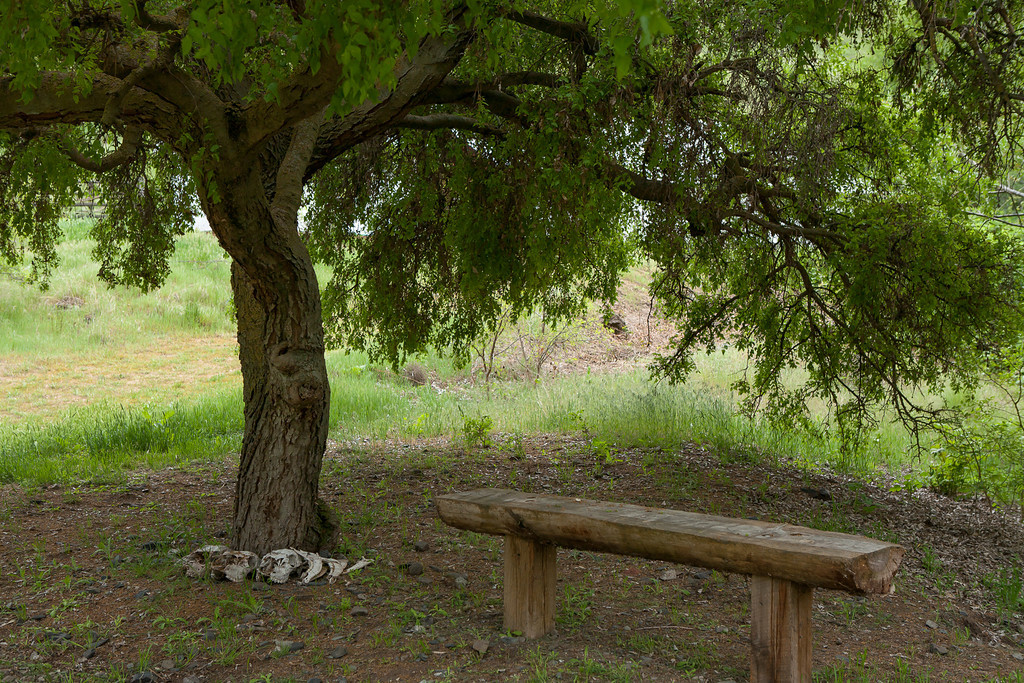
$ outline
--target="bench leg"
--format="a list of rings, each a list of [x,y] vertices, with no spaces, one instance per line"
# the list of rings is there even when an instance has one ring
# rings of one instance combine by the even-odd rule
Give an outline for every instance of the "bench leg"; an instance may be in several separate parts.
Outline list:
[[[556,591],[556,546],[537,542],[513,535],[505,535],[504,600],[504,627],[508,630],[522,632],[526,638],[539,638],[554,629],[554,623]]]
[[[810,683],[812,679],[811,614],[813,587],[777,578],[751,576],[751,641],[752,645],[751,672],[751,683]]]

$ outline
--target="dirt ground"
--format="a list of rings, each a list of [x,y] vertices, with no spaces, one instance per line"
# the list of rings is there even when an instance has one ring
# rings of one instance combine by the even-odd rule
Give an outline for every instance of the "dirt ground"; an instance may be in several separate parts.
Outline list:
[[[1024,620],[999,605],[1020,588],[1020,576],[1009,572],[1024,544],[1021,522],[991,510],[982,501],[954,501],[923,492],[894,491],[825,472],[811,475],[785,465],[761,466],[708,452],[696,445],[680,450],[615,450],[582,436],[501,441],[489,448],[464,449],[447,441],[384,444],[332,444],[325,466],[321,494],[340,514],[343,533],[332,555],[374,560],[368,567],[333,584],[230,583],[184,577],[178,558],[201,545],[222,541],[229,523],[236,465],[231,461],[131,475],[129,481],[27,490],[11,487],[0,490],[0,681],[505,681],[740,681],[749,678],[749,594],[746,578],[627,557],[559,550],[557,632],[533,642],[502,630],[501,540],[449,528],[438,520],[432,498],[445,492],[492,486],[788,522],[898,541],[908,550],[893,596],[867,598],[816,590],[813,614],[815,681],[1024,681]]]

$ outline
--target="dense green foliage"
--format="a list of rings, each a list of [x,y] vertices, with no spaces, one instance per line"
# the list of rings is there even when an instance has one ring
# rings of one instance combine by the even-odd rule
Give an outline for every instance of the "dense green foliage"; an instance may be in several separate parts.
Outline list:
[[[207,214],[225,205],[229,170],[261,164],[267,206],[285,196],[281,179],[305,183],[309,228],[304,237],[311,255],[334,268],[323,302],[328,339],[396,362],[433,344],[460,355],[507,312],[565,318],[590,298],[611,299],[620,273],[639,254],[659,267],[652,292],[681,326],[677,347],[658,367],[675,378],[691,369],[694,350],[734,344],[754,361],[740,388],[791,418],[809,398],[826,399],[855,424],[873,402],[889,401],[906,417],[924,407],[916,390],[970,387],[985,350],[1009,344],[1019,334],[1020,250],[1017,237],[982,226],[967,213],[990,210],[987,180],[1015,163],[1024,77],[1018,35],[1024,12],[1016,3],[688,1],[390,2],[189,3],[92,0],[84,3],[19,2],[0,22],[0,253],[10,262],[29,254],[41,282],[54,262],[58,217],[90,173],[101,170],[100,192],[110,211],[94,230],[104,279],[149,288],[162,283],[174,237],[187,228],[199,192]],[[237,262],[262,248],[257,229],[214,227]],[[318,126],[303,165],[285,174],[282,166],[304,120]],[[444,67],[408,94],[404,79],[428,58]],[[796,390],[783,386],[779,374],[795,365],[808,369],[809,381]]]

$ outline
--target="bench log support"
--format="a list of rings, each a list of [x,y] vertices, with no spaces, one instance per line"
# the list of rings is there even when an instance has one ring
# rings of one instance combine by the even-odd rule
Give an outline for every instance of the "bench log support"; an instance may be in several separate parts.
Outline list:
[[[505,538],[504,563],[504,626],[506,630],[522,632],[526,638],[538,638],[553,630],[556,604],[556,546],[509,534]]]
[[[439,515],[447,524],[467,530],[505,536],[505,628],[535,639],[554,630],[556,546],[641,557],[751,576],[751,680],[755,683],[810,683],[812,679],[811,607],[814,587],[833,589],[859,594],[888,594],[892,589],[892,581],[904,554],[902,547],[868,538],[765,521],[738,519],[687,512],[496,489],[484,489],[436,497]]]
[[[751,683],[810,683],[812,679],[812,643],[811,620],[813,587],[787,580],[768,577],[752,576],[750,580],[751,600]]]

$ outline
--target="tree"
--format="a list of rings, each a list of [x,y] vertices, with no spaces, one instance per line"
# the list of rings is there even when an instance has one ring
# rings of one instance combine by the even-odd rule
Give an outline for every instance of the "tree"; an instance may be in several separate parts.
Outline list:
[[[102,276],[110,282],[155,288],[167,273],[167,257],[199,205],[231,260],[245,403],[245,429],[236,496],[232,543],[258,552],[285,545],[318,549],[332,531],[316,494],[328,426],[329,386],[324,361],[325,340],[366,349],[393,362],[432,343],[461,353],[507,309],[518,315],[540,304],[553,319],[570,315],[588,298],[612,299],[619,274],[636,251],[659,264],[656,292],[681,323],[678,351],[661,363],[668,374],[684,372],[693,349],[732,340],[757,363],[749,391],[786,407],[818,394],[850,408],[887,397],[906,413],[914,407],[907,386],[970,381],[970,362],[980,338],[993,344],[1016,333],[1019,274],[1012,240],[972,224],[964,209],[984,202],[978,170],[996,174],[1016,150],[1020,85],[1019,8],[992,1],[973,7],[927,3],[688,2],[548,0],[509,2],[434,0],[347,3],[88,0],[48,2],[25,0],[0,17],[0,251],[9,262],[28,258],[40,283],[54,265],[59,217],[85,178],[97,174],[108,211],[95,227]],[[794,393],[782,388],[778,373],[799,362],[811,372],[807,386]],[[335,267],[322,301],[313,266],[315,258]],[[308,201],[309,228],[299,232],[297,211]]]

